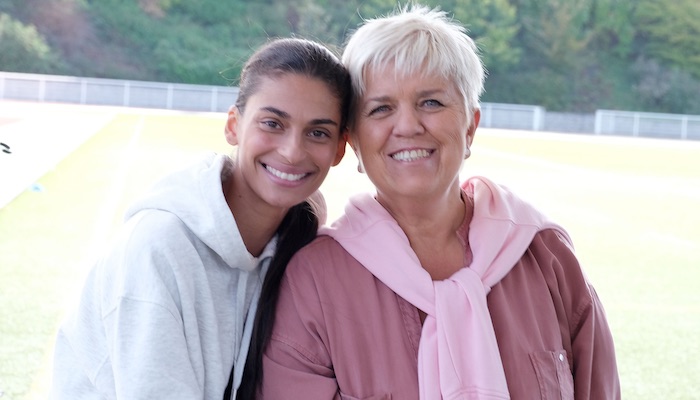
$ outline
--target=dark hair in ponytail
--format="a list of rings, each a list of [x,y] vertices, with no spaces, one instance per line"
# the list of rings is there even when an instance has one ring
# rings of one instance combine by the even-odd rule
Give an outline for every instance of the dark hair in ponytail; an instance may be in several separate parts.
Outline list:
[[[352,94],[352,88],[349,74],[336,55],[319,43],[299,38],[286,38],[271,41],[255,53],[248,61],[242,71],[236,105],[242,114],[249,98],[256,93],[263,79],[289,73],[299,74],[322,81],[341,102],[341,131],[346,128]],[[255,399],[258,388],[262,381],[262,361],[265,348],[271,336],[281,281],[288,263],[294,253],[315,238],[319,224],[319,220],[314,207],[310,202],[306,201],[291,208],[277,229],[278,239],[277,249],[264,279],[249,350],[244,369],[242,382],[237,394],[237,399],[244,400]]]
[[[263,283],[260,299],[257,311],[248,355],[244,369],[243,379],[237,395],[238,400],[255,399],[258,387],[262,380],[262,359],[265,348],[271,335],[275,319],[275,311],[279,293],[280,284],[288,263],[294,253],[315,238],[319,223],[313,207],[306,201],[290,209],[277,231],[278,237],[277,250],[271,262]]]

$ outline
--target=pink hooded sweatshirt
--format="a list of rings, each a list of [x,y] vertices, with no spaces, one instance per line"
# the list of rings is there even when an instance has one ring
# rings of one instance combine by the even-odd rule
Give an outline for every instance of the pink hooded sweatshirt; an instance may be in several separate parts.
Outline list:
[[[403,322],[404,328],[418,330],[417,359],[412,362],[417,375],[400,385],[402,372],[391,378],[391,371],[405,368],[398,356],[394,365],[384,365],[385,370],[375,367],[383,362],[374,360],[375,352],[392,354],[388,349],[351,338],[369,335],[402,337],[400,326],[394,326],[393,318],[388,318],[389,329],[372,329],[375,311],[386,317],[391,311],[400,316],[406,312],[388,301],[360,301],[370,322],[365,330],[351,324],[335,329],[345,311],[330,306],[343,299],[344,288],[354,282],[334,282],[328,279],[337,270],[339,280],[349,262],[337,262],[338,255],[323,257],[332,243],[325,239],[321,253],[312,254],[306,249],[290,263],[278,310],[278,318],[265,362],[263,393],[266,398],[298,398],[295,396],[280,397],[279,388],[296,388],[313,394],[315,385],[319,394],[304,398],[397,398],[404,399],[407,392],[422,400],[455,399],[489,399],[546,398],[554,386],[555,398],[574,398],[575,355],[563,349],[562,337],[544,357],[530,354],[531,368],[535,373],[525,392],[509,378],[509,346],[500,349],[499,333],[492,320],[493,308],[487,300],[492,287],[499,284],[513,269],[521,264],[538,233],[546,231],[560,243],[559,248],[570,250],[571,242],[566,232],[529,205],[502,188],[482,178],[472,178],[463,185],[465,192],[474,198],[474,214],[466,236],[467,227],[463,226],[458,233],[474,254],[472,263],[444,281],[433,281],[421,266],[404,233],[386,210],[368,194],[352,198],[343,217],[321,232],[334,238],[351,259],[366,269],[374,279],[372,285],[366,285],[366,276],[357,277],[355,294],[372,293],[374,288],[392,291],[396,297],[425,312],[428,316],[421,328]],[[620,397],[613,353],[600,362],[609,376],[606,388],[581,387],[581,398],[599,389],[607,394],[600,399]],[[548,376],[536,365],[549,356],[555,363],[554,376]],[[611,350],[613,342],[604,323],[600,336]],[[317,372],[318,383],[309,378],[315,374],[309,363],[329,369]],[[584,303],[594,306],[597,299],[586,289]],[[519,331],[523,335],[541,336],[538,327]],[[569,316],[557,316],[556,312],[550,318],[556,327]],[[358,359],[341,355],[350,350],[367,356]],[[335,388],[325,380],[325,376],[336,379]],[[548,295],[551,289],[545,286],[538,289]],[[377,385],[381,377],[387,377],[389,382]],[[342,371],[354,371],[348,378]],[[322,320],[313,318],[320,313]],[[517,308],[520,302],[509,305]],[[548,308],[541,312],[548,316]]]

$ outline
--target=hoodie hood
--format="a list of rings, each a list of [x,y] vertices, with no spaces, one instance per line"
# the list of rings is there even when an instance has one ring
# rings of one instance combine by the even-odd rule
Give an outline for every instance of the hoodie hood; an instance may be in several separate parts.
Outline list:
[[[185,169],[172,173],[156,183],[144,197],[136,201],[127,211],[125,219],[129,219],[138,213],[155,210],[172,213],[180,219],[194,235],[223,259],[230,267],[250,271],[257,267],[257,262],[247,250],[240,235],[236,222],[223,194],[222,175],[227,174],[232,165],[230,158],[225,155],[209,154]],[[241,254],[248,254],[248,262],[241,263]]]

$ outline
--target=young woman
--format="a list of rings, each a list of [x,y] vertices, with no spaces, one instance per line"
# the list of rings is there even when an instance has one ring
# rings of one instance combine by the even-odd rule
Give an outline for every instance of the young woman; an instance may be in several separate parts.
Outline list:
[[[320,44],[300,39],[277,39],[258,50],[245,65],[241,75],[239,96],[228,117],[224,132],[228,143],[235,146],[235,156],[213,155],[158,182],[150,193],[128,209],[125,226],[112,247],[96,264],[88,276],[79,305],[61,327],[57,337],[51,399],[218,399],[235,397],[242,376],[258,301],[267,304],[291,255],[315,236],[319,221],[312,200],[331,166],[339,163],[345,150],[345,129],[350,92],[350,78],[336,56]],[[261,299],[263,279],[267,288]]]

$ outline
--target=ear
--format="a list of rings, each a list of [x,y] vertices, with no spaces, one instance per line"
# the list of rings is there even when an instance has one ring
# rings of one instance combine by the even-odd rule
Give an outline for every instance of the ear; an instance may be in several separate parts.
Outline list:
[[[332,166],[336,166],[339,164],[343,157],[345,153],[347,140],[348,140],[348,136],[347,131],[344,131],[338,141],[336,155],[334,160],[332,164]]]
[[[238,126],[239,120],[241,116],[236,106],[231,106],[228,112],[227,120],[225,126],[225,136],[227,141],[230,145],[235,146],[239,144],[238,135]]]
[[[358,152],[357,145],[358,144],[354,142],[352,136],[348,133],[347,137],[347,141],[350,146],[357,157]]]
[[[357,139],[353,139],[353,135],[348,134],[348,143],[352,149],[355,155],[358,160],[360,159],[360,154],[359,143],[357,143]]]
[[[364,173],[364,168],[362,164],[362,160],[360,154],[360,152],[357,141],[353,141],[353,137],[352,135],[348,135],[348,142],[354,153],[358,161],[358,165],[357,169],[359,173]]]
[[[480,120],[480,109],[477,109],[473,114],[471,123],[468,129],[467,134],[467,144],[468,148],[472,144],[475,134],[475,132],[479,124]]]

